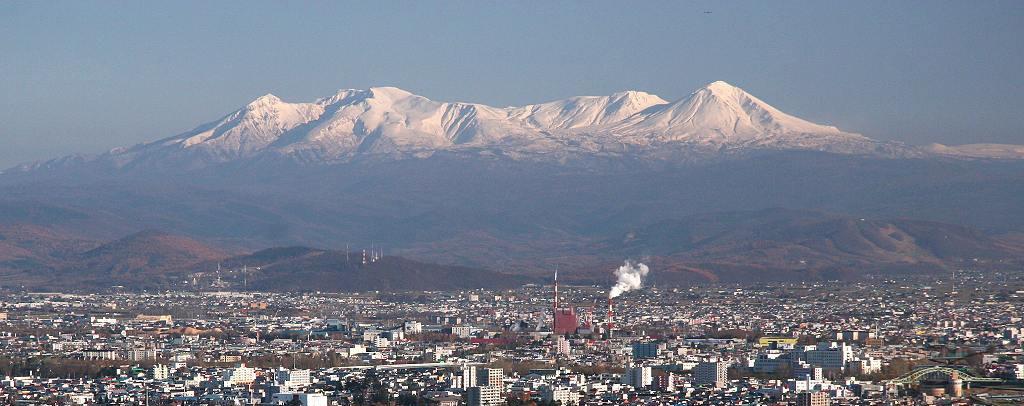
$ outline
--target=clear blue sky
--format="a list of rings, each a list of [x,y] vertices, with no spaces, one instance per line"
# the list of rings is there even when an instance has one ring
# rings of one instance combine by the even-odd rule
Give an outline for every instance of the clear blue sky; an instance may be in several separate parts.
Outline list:
[[[919,143],[1024,142],[1024,1],[751,2],[480,2],[402,1],[384,4],[325,2],[124,2],[120,1],[0,2],[0,167],[75,152],[95,152],[172,135],[232,111],[268,91],[290,101],[308,101],[339,89],[394,85],[436,100],[480,102],[495,105],[517,105],[577,95],[593,95],[638,88],[673,100],[712,80],[726,80],[792,114],[877,138]]]

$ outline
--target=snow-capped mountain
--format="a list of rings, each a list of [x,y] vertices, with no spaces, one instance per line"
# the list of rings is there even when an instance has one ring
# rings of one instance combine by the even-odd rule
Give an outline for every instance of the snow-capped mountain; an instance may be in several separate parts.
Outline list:
[[[335,161],[365,154],[428,154],[441,150],[478,150],[484,148],[500,148],[510,153],[535,152],[554,152],[564,148],[570,133],[592,130],[596,133],[654,106],[666,104],[665,100],[647,93],[632,91],[605,96],[586,96],[521,107],[498,108],[480,104],[439,102],[393,87],[378,87],[365,90],[344,90],[311,103],[287,103],[272,95],[266,95],[217,121],[173,137],[110,153],[122,156],[122,162],[159,157],[200,157],[208,161],[223,161],[265,154],[283,155],[306,161]]]
[[[832,150],[852,152],[868,152],[877,142],[857,134],[842,132],[836,127],[816,124],[784,113],[741,89],[720,80],[699,89],[686,98],[670,103],[656,106],[641,113],[633,115],[607,129],[611,133],[662,142],[678,142],[717,146],[729,148],[746,147],[793,149]]]
[[[881,142],[788,115],[741,89],[717,80],[672,103],[655,95],[633,90],[605,96],[582,96],[527,106],[499,108],[475,103],[439,102],[394,87],[376,87],[365,90],[344,90],[312,102],[290,103],[268,93],[222,118],[182,134],[127,148],[119,148],[92,159],[119,167],[142,164],[152,164],[191,167],[255,157],[283,157],[303,162],[341,162],[361,156],[428,156],[439,151],[499,154],[515,158],[637,154],[666,155],[666,151],[706,154],[764,149],[785,150],[793,149],[862,154],[911,155],[923,151],[894,143]],[[55,165],[57,160],[31,167]]]

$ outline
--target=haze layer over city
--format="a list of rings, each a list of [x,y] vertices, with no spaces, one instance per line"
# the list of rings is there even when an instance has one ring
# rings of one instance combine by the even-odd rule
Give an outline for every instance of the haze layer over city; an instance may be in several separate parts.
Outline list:
[[[273,405],[995,405],[1024,403],[1024,120],[1019,96],[1024,88],[1024,2],[850,2],[323,3],[239,2],[112,3],[0,2],[0,279],[0,404]]]

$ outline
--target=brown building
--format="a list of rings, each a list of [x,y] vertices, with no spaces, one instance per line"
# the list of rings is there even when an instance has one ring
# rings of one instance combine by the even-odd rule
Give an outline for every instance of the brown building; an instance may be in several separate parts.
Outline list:
[[[830,406],[830,400],[828,394],[824,392],[802,392],[797,395],[797,406]]]

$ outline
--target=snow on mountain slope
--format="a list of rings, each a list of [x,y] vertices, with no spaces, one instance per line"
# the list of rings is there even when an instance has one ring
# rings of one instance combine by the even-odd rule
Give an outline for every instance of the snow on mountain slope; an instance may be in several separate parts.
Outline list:
[[[365,90],[343,90],[336,95],[316,102],[326,113],[307,125],[285,134],[274,145],[280,153],[327,158],[336,158],[347,154],[401,152],[442,149],[461,144],[479,144],[496,140],[522,131],[521,127],[508,122],[505,110],[476,104],[436,102],[400,89],[384,87]]]
[[[286,103],[271,93],[258,98],[244,107],[214,123],[202,126],[192,131],[157,143],[161,146],[206,149],[221,154],[226,158],[234,158],[248,156],[263,149],[285,132],[319,117],[323,112],[323,106],[315,103]]]
[[[716,81],[701,88],[685,98],[675,102],[655,107],[627,119],[611,127],[610,131],[620,134],[653,139],[663,142],[671,141],[702,144],[736,146],[758,146],[814,149],[828,147],[831,143],[852,144],[871,143],[870,139],[857,134],[845,133],[835,127],[815,124],[784,113],[739,88],[722,81]]]
[[[223,118],[176,136],[127,148],[116,149],[96,158],[118,167],[149,164],[190,167],[260,156],[280,156],[309,163],[342,161],[362,155],[427,156],[437,151],[490,152],[515,157],[540,157],[559,158],[571,155],[636,153],[665,157],[675,156],[670,151],[690,151],[697,154],[764,149],[793,149],[894,156],[936,154],[897,143],[881,142],[788,115],[735,86],[717,80],[672,103],[652,94],[632,90],[605,96],[582,96],[527,106],[499,108],[480,104],[436,101],[393,87],[376,87],[364,90],[347,89],[309,103],[288,103],[272,95],[265,95]],[[53,161],[24,167],[49,167],[57,164]]]
[[[624,91],[606,97],[588,96],[581,96],[562,100],[510,109],[507,114],[510,119],[519,120],[539,128],[548,130],[581,128],[617,122],[632,116],[652,106],[665,104],[669,103],[658,96],[638,91]]]
[[[148,160],[162,154],[182,156],[191,153],[200,154],[204,160],[227,161],[260,153],[280,154],[306,161],[338,160],[361,154],[430,153],[439,150],[506,147],[511,150],[545,152],[560,148],[565,142],[551,131],[586,128],[619,121],[654,105],[668,103],[657,96],[635,91],[617,93],[609,96],[586,96],[521,107],[497,108],[480,104],[437,102],[394,87],[375,87],[365,90],[346,89],[311,103],[286,103],[271,95],[264,96],[222,119],[177,136],[123,150],[112,151],[111,156],[121,165],[144,158]]]
[[[366,90],[344,90],[311,103],[289,104],[271,96],[264,96],[243,109],[214,124],[159,143],[187,149],[211,149],[207,155],[226,160],[260,151],[294,157],[306,161],[339,160],[362,154],[428,154],[440,150],[496,149],[508,154],[556,154],[570,150],[586,153],[600,151],[610,144],[646,146],[669,143],[740,147],[839,150],[845,152],[870,152],[875,142],[860,135],[845,133],[833,127],[815,124],[786,114],[738,88],[721,81],[703,87],[684,99],[670,103],[655,95],[637,91],[622,92],[606,96],[583,96],[519,107],[497,108],[479,104],[438,102],[392,87],[377,87]]]

